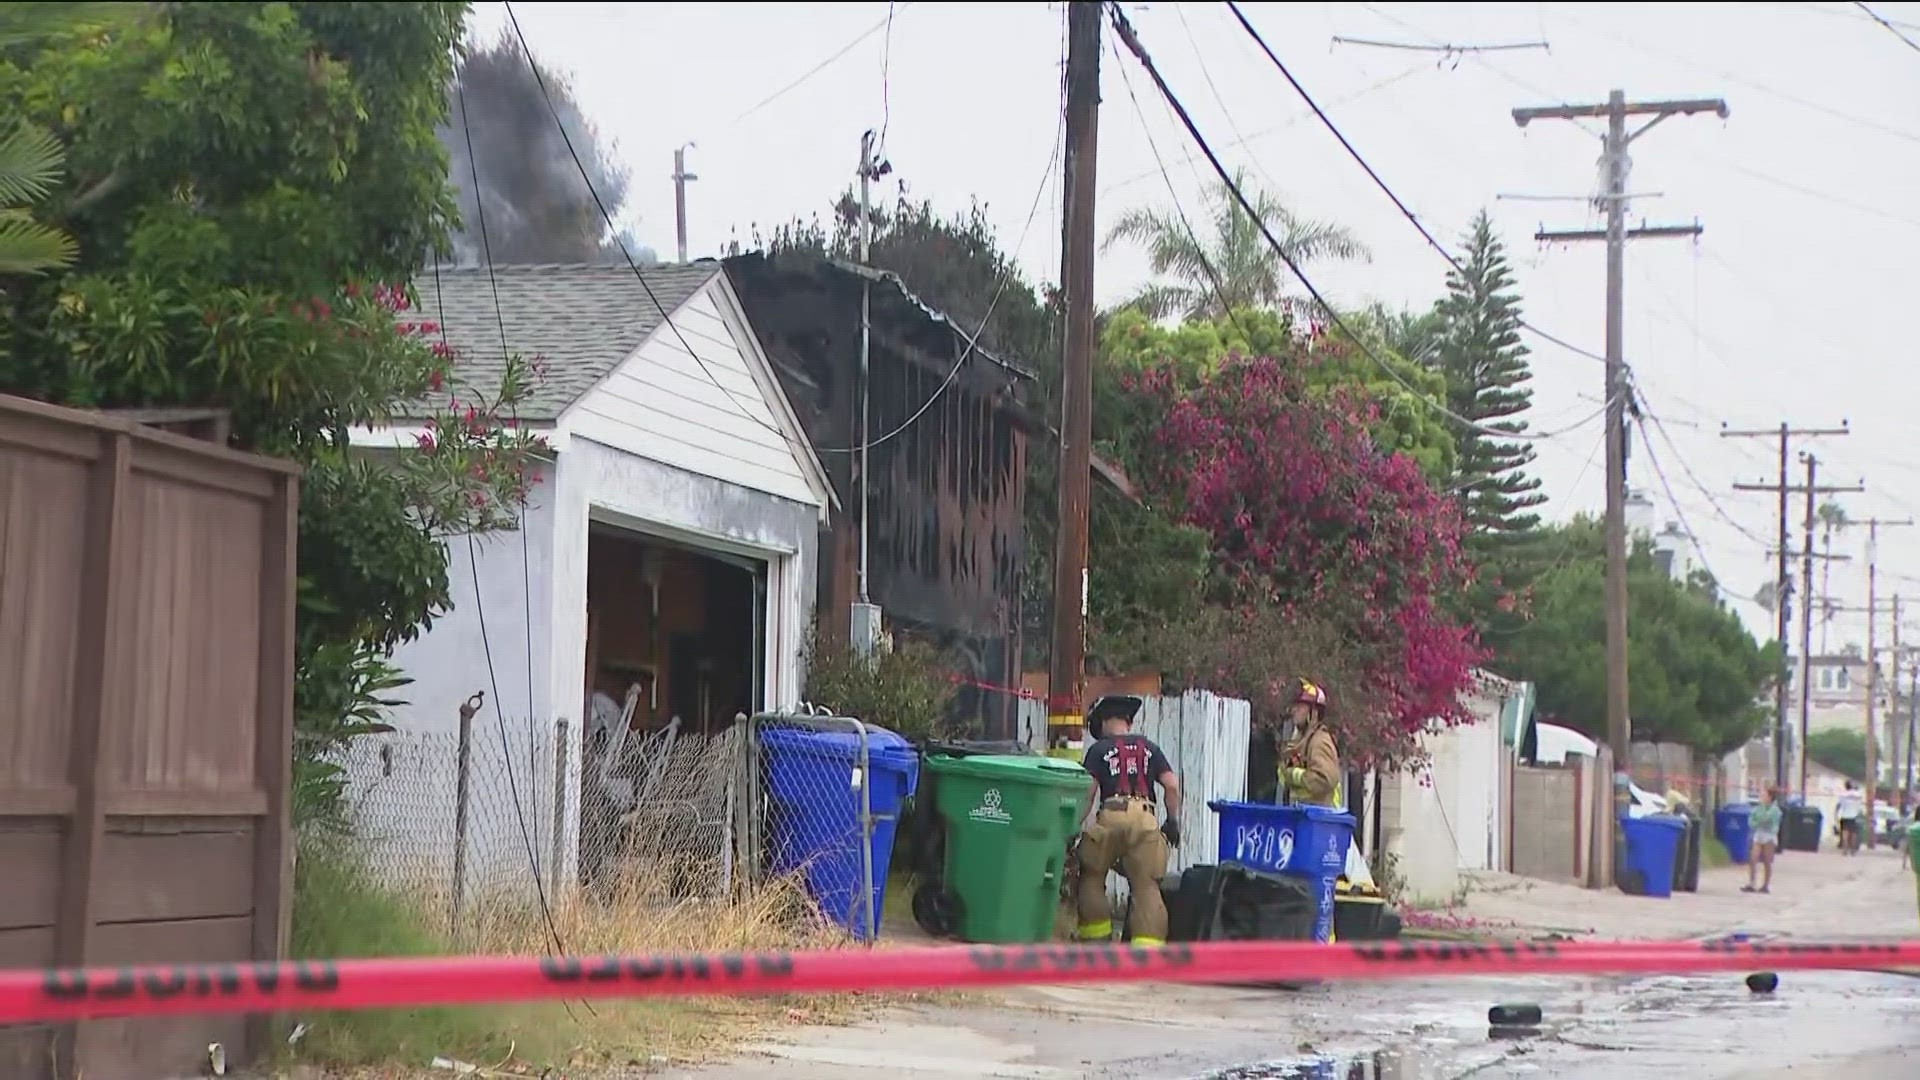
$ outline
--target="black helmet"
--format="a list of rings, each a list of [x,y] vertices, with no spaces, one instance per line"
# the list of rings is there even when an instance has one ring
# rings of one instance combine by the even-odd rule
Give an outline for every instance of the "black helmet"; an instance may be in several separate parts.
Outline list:
[[[1133,695],[1103,695],[1091,704],[1086,719],[1087,725],[1098,737],[1106,720],[1118,718],[1132,724],[1144,706],[1144,699]]]

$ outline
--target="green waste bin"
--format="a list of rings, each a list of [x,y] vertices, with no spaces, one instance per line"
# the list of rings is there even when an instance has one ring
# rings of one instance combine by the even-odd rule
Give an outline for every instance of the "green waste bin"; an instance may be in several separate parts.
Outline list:
[[[1920,820],[1916,820],[1907,830],[1907,849],[1909,864],[1913,869],[1916,876],[1916,898],[1920,901]]]
[[[1095,782],[1080,764],[1051,757],[982,755],[961,758],[937,756],[926,758],[925,767],[937,777],[936,803],[947,832],[942,885],[923,887],[914,898],[916,920],[925,928],[973,943],[1034,943],[1051,939],[1058,909],[1068,843],[1081,821]]]

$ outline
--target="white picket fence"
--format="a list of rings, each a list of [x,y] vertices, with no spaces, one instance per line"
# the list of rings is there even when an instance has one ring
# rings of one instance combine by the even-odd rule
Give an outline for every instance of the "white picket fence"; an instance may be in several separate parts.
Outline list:
[[[1180,778],[1185,797],[1180,818],[1183,841],[1170,860],[1169,874],[1177,875],[1192,865],[1218,863],[1218,818],[1206,805],[1213,800],[1244,800],[1246,793],[1248,753],[1251,731],[1251,708],[1247,701],[1221,697],[1205,691],[1190,691],[1178,697],[1148,697],[1134,729],[1159,745]],[[1022,700],[1020,731],[1032,732],[1036,750],[1045,750],[1046,706],[1038,700]],[[1117,873],[1109,879],[1117,901],[1128,895],[1126,882]]]

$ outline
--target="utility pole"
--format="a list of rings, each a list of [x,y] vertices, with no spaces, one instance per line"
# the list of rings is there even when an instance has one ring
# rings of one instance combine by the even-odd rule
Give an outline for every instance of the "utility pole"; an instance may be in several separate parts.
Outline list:
[[[881,629],[879,608],[871,602],[869,587],[870,430],[871,276],[863,274],[860,311],[858,452],[853,461],[858,498],[857,594],[851,621],[853,645],[859,655],[870,658],[877,648]],[[867,130],[861,137],[858,171],[860,207],[859,234],[859,259],[862,271],[869,269],[871,238],[871,183],[891,170],[889,165],[877,157],[875,131]]]
[[[1913,814],[1913,787],[1915,768],[1915,738],[1920,732],[1920,662],[1916,662],[1911,673],[1908,700],[1908,722],[1902,800],[1903,812]]]
[[[1874,516],[1865,520],[1868,528],[1867,559],[1867,636],[1868,682],[1864,714],[1865,736],[1865,780],[1866,838],[1869,849],[1875,846],[1873,823],[1879,772],[1879,750],[1875,713],[1878,689],[1878,667],[1875,634],[1878,618],[1876,593],[1877,581],[1877,550],[1878,532],[1881,527],[1913,526],[1912,517],[1894,520]],[[1897,596],[1893,604],[1893,628],[1896,666],[1894,685],[1897,691],[1897,658],[1899,627],[1899,604]]]
[[[1790,539],[1790,441],[1795,436],[1813,437],[1849,434],[1845,420],[1838,429],[1794,428],[1784,420],[1777,429],[1741,430],[1722,427],[1722,438],[1778,438],[1779,476],[1777,485],[1766,487],[1735,484],[1736,490],[1777,490],[1779,502],[1777,573],[1774,593],[1776,605],[1776,639],[1782,647],[1781,667],[1776,688],[1776,723],[1773,741],[1774,755],[1774,786],[1784,789],[1789,782],[1788,759],[1791,673],[1789,640],[1791,612],[1790,598],[1793,592],[1789,561]]]
[[[1103,3],[1076,0],[1068,5],[1062,280],[1066,311],[1062,383],[1062,416],[1058,471],[1058,517],[1054,566],[1053,629],[1048,692],[1048,742],[1055,751],[1079,750],[1084,736],[1084,666],[1092,423],[1096,166]]]
[[[1628,619],[1626,508],[1626,386],[1624,351],[1624,273],[1626,244],[1629,239],[1678,236],[1697,237],[1703,231],[1699,225],[1645,227],[1629,230],[1626,225],[1629,144],[1671,116],[1713,113],[1725,119],[1730,111],[1721,99],[1644,102],[1628,102],[1623,90],[1613,90],[1605,103],[1513,109],[1512,116],[1521,128],[1536,119],[1604,118],[1609,125],[1603,139],[1604,193],[1596,199],[1607,216],[1606,229],[1536,233],[1537,241],[1605,240],[1607,248],[1605,401],[1606,419],[1606,616],[1607,733],[1617,775],[1625,775],[1630,767],[1631,726],[1628,697],[1627,625]],[[1628,117],[1649,115],[1650,119],[1635,131],[1628,132]],[[1616,803],[1629,797],[1623,785],[1615,784]]]
[[[686,188],[688,182],[696,180],[697,176],[687,171],[685,163],[685,151],[696,144],[688,143],[674,150],[674,169],[672,177],[675,187],[676,224],[678,259],[680,264],[688,263],[688,238]]]

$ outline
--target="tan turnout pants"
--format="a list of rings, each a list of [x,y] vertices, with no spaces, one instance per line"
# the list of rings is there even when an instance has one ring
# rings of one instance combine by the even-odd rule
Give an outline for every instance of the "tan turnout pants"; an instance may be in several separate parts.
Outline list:
[[[1164,945],[1169,918],[1159,886],[1169,862],[1169,849],[1152,804],[1144,800],[1129,798],[1116,810],[1114,800],[1103,801],[1094,822],[1082,835],[1079,851],[1081,870],[1077,895],[1078,935],[1082,941],[1102,941],[1112,939],[1113,911],[1106,887],[1109,872],[1118,868],[1128,881],[1131,895],[1129,925],[1135,945]]]

